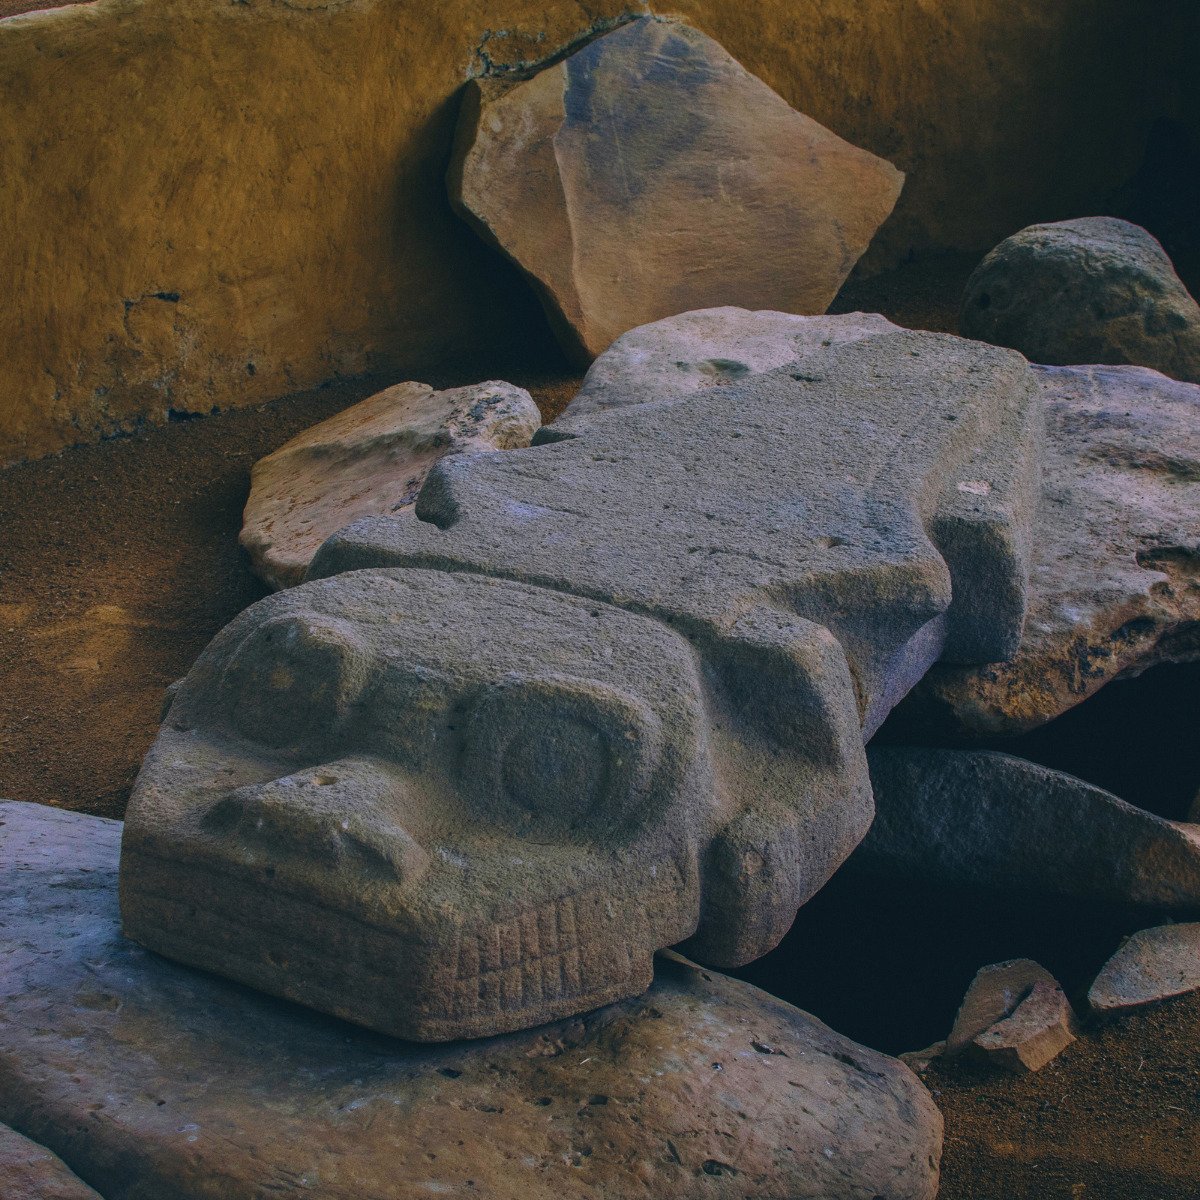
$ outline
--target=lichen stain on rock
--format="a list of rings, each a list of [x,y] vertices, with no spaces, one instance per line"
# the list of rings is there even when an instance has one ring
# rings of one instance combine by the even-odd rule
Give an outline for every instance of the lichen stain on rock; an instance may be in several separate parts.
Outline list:
[[[32,457],[163,416],[164,406],[193,412],[255,403],[336,377],[376,370],[415,373],[432,362],[516,339],[537,315],[514,276],[453,217],[442,186],[461,86],[470,76],[527,70],[646,10],[642,4],[458,0],[418,6],[407,0],[307,0],[98,0],[0,20],[0,100],[6,119],[0,150],[0,270],[10,297],[0,313],[0,463]],[[797,109],[908,172],[911,185],[873,250],[878,264],[930,246],[984,249],[1032,216],[1079,207],[1129,176],[1141,153],[1150,102],[1138,64],[1145,23],[1118,0],[1067,0],[1049,13],[1032,0],[1009,3],[823,0],[800,9],[785,0],[756,0],[752,12],[713,0],[677,0],[670,11],[714,37]],[[183,297],[173,317],[153,317],[139,344],[127,332],[123,300],[169,288]],[[1098,89],[1090,77],[1060,70],[1064,53],[1079,61],[1128,61]]]

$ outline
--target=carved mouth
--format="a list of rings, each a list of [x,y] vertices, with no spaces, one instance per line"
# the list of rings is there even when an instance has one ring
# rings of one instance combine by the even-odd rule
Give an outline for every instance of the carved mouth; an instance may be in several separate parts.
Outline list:
[[[457,966],[453,988],[452,1011],[456,1019],[469,1021],[506,1014],[558,1009],[566,1002],[595,994],[628,993],[636,971],[628,940],[628,923],[610,898],[595,892],[564,897],[475,930],[463,930],[457,950]]]

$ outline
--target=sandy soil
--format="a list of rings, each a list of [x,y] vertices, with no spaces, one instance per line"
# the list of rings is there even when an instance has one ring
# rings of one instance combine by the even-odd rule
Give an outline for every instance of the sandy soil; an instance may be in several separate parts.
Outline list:
[[[140,761],[154,735],[164,686],[184,673],[199,650],[238,611],[264,594],[235,543],[252,463],[303,429],[396,380],[374,379],[342,383],[263,406],[155,428],[0,472],[0,795],[119,817]],[[926,1077],[947,1117],[944,1200],[1182,1200],[1200,1195],[1200,1063],[1200,999],[1184,1001],[1106,1029],[1089,1030],[1061,1059],[1034,1078],[1015,1080],[935,1065]],[[799,927],[757,977],[846,1031],[893,1050],[939,1037],[974,968],[1017,953],[1038,953],[1075,989],[1130,926],[1127,914],[1106,914],[1085,928],[1068,909],[1041,914],[1035,905],[964,904],[958,898],[872,896],[846,880],[804,910]],[[846,287],[835,308],[876,310],[912,327],[949,329],[970,262],[950,258]],[[542,354],[542,361],[463,364],[427,379],[440,387],[500,376],[530,388],[548,419],[567,402],[577,382],[562,363]],[[890,1026],[877,1015],[891,1003],[896,1021]]]

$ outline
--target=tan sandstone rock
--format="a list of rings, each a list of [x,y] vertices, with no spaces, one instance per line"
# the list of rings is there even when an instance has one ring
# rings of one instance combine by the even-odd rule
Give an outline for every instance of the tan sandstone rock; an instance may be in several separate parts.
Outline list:
[[[969,1053],[978,1060],[1014,1073],[1036,1072],[1055,1058],[1075,1040],[1075,1015],[1059,984],[1038,981],[1011,1013],[972,1040]]]
[[[258,574],[275,589],[299,583],[314,553],[328,536],[361,516],[397,512],[412,506],[430,468],[444,454],[526,447],[541,423],[539,411],[527,391],[499,381],[442,391],[418,382],[400,383],[359,403],[295,437],[278,450],[255,464],[240,538]]]
[[[903,1065],[838,1035],[813,1018],[753,988],[666,955],[647,995],[584,1016],[504,1038],[429,1048],[379,1037],[151,955],[119,935],[115,884],[119,823],[11,801],[0,807],[0,1116],[35,1134],[109,1197],[250,1200],[277,1194],[320,1200],[406,1200],[429,1195],[477,1196],[489,1200],[624,1200],[641,1194],[667,1200],[790,1200],[805,1195],[830,1200],[934,1200],[943,1121],[925,1088]]]
[[[101,1200],[97,1193],[85,1184],[52,1152],[24,1137],[6,1125],[0,1123],[0,1196],[5,1200]]]
[[[1166,925],[1139,931],[1126,940],[1103,968],[1089,990],[1088,1005],[1097,1015],[1113,1015],[1200,989],[1200,922]]]
[[[1031,959],[1017,959],[989,965],[980,969],[969,986],[945,1043],[945,1054],[961,1053],[981,1034],[1011,1015],[1038,984],[1056,985],[1053,975]]]
[[[464,104],[450,183],[452,200],[473,226],[531,276],[566,349],[587,362],[629,329],[674,314],[720,303],[809,314],[824,311],[898,198],[904,177],[893,166],[848,143],[796,111],[709,37],[681,23],[646,17],[596,39],[561,62],[516,85],[474,82]]]

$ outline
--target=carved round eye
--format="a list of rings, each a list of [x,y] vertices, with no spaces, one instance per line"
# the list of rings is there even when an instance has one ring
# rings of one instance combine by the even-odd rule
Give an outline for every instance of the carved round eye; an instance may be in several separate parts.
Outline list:
[[[223,675],[233,723],[245,736],[269,746],[284,747],[322,740],[340,726],[366,680],[364,658],[353,632],[343,622],[314,615],[287,615],[263,622],[235,649]]]
[[[587,681],[554,677],[511,680],[487,693],[470,717],[463,768],[464,785],[487,817],[523,832],[569,833],[582,827],[619,826],[630,818],[658,760],[661,731],[657,718],[642,701],[626,693]]]

